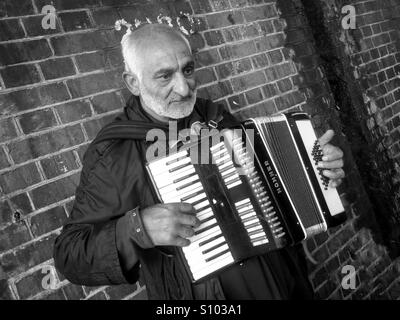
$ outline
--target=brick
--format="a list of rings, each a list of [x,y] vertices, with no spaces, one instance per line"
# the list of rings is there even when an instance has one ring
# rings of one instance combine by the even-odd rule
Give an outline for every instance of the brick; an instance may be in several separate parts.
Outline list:
[[[244,42],[238,44],[226,45],[220,48],[219,49],[222,59],[226,60],[230,60],[234,58],[240,58],[256,53],[257,51],[255,44],[253,40],[248,41]]]
[[[63,291],[68,301],[69,300],[77,300],[81,299],[85,297],[85,293],[82,286],[71,284],[67,284],[67,285],[62,287],[62,291]]]
[[[210,68],[205,69],[197,70],[195,74],[196,80],[199,85],[203,85],[214,81],[216,80],[216,77],[212,69]]]
[[[58,16],[61,20],[64,30],[68,32],[69,31],[80,30],[87,29],[92,27],[88,14],[86,11],[75,11],[73,12],[63,12],[58,14]]]
[[[240,94],[228,98],[228,102],[231,110],[237,110],[246,106],[247,104],[246,99],[245,101],[245,96],[244,94]]]
[[[49,300],[66,300],[66,298],[62,289],[63,288],[57,288],[59,289],[48,291],[47,290],[47,294],[44,296],[39,298],[42,300],[42,299]]]
[[[18,135],[16,130],[14,122],[12,118],[5,118],[7,119],[0,120],[0,142],[3,142],[14,138]]]
[[[27,275],[15,283],[17,290],[20,299],[26,299],[34,296],[45,290],[42,285],[42,282],[46,283],[47,278],[44,279],[49,272],[45,269],[40,269]]]
[[[105,49],[105,55],[109,65],[112,68],[118,67],[122,67],[124,66],[124,62],[123,58],[122,53],[119,47],[118,48],[110,49]]]
[[[89,297],[87,300],[107,300],[107,297],[106,297],[104,292],[102,291],[99,292]]]
[[[256,88],[245,93],[246,97],[246,98],[249,104],[253,104],[262,101],[263,99],[262,93],[260,88]]]
[[[0,16],[3,17],[3,16],[12,17],[26,15],[32,14],[35,12],[34,11],[31,0],[23,0],[17,1],[9,0],[5,0],[0,6]]]
[[[45,16],[46,15],[42,15],[38,16],[34,16],[23,18],[22,17],[22,22],[27,33],[28,37],[41,36],[58,33],[62,32],[61,31],[60,26],[58,21],[56,18],[56,27],[55,29],[51,28],[45,29],[42,26],[42,21]]]
[[[0,225],[4,223],[8,223],[12,221],[12,212],[10,206],[7,201],[3,200],[1,200],[0,203]]]
[[[104,53],[105,52],[97,52],[85,54],[75,56],[77,64],[77,65],[80,72],[87,72],[95,70],[104,69],[107,65],[107,59]]]
[[[283,35],[279,34],[272,34],[274,35],[265,36],[261,38],[255,40],[255,44],[257,51],[265,51],[275,49],[279,47],[283,47],[283,46],[285,42]]]
[[[260,68],[265,67],[269,65],[269,62],[266,54],[264,53],[262,53],[255,56],[251,57],[251,59],[253,63],[256,68]]]
[[[101,4],[98,0],[52,0],[52,3],[57,10],[67,10],[71,9],[88,8],[98,6]],[[39,8],[41,8],[49,3],[48,0],[35,0],[36,6]]]
[[[275,50],[267,53],[267,57],[268,56],[271,63],[272,64],[277,64],[283,61],[283,56],[281,50]]]
[[[51,43],[54,49],[55,55],[66,55],[88,51],[93,51],[105,48],[114,46],[119,45],[119,42],[114,31],[115,30],[99,30],[94,32],[86,33],[81,33],[69,34],[61,36],[57,36],[50,39]]]
[[[62,149],[74,146],[84,142],[84,136],[79,124],[72,126],[59,129],[52,132],[33,137],[20,141],[14,143],[9,146],[10,150],[10,154],[15,163],[19,163],[42,156],[58,151]]]
[[[78,168],[75,157],[72,151],[67,151],[69,152],[62,153],[46,159],[42,159],[41,163],[43,170],[47,179],[50,179],[55,177],[66,173],[70,171]]]
[[[84,127],[88,135],[89,139],[90,140],[94,139],[97,134],[100,130],[103,127],[110,122],[115,118],[115,115],[111,115],[105,116],[99,119],[95,119],[84,123]]]
[[[19,39],[24,37],[24,32],[18,20],[19,19],[8,19],[4,20],[0,20],[0,41],[5,41],[10,40]]]
[[[257,71],[246,75],[234,78],[231,81],[233,88],[234,91],[242,91],[248,88],[251,88],[262,84],[266,81],[264,73],[261,71]]]
[[[9,161],[3,148],[0,148],[0,170],[8,167],[12,164],[9,163]]]
[[[210,3],[209,0],[198,1],[196,0],[192,0],[189,2],[191,2],[193,9],[194,13],[208,13],[213,11],[213,8],[212,8]]]
[[[41,213],[35,215],[30,218],[30,224],[33,235],[37,237],[49,232],[57,229],[61,227],[67,218],[63,207],[61,205],[60,207],[56,207]]]
[[[245,72],[250,71],[252,68],[251,64],[250,59],[247,58],[232,62],[230,62],[216,66],[216,71],[220,80],[231,76],[238,75]]]
[[[131,294],[135,292],[138,288],[137,284],[135,283],[136,284],[131,284],[112,286],[106,288],[106,292],[112,301],[113,300],[120,300]]]
[[[262,89],[264,94],[266,98],[270,98],[278,94],[278,92],[275,84],[265,84]]]
[[[192,52],[196,52],[205,47],[205,43],[203,37],[199,34],[194,34],[190,36],[188,40],[189,40],[190,46],[192,50]]]
[[[10,300],[14,299],[12,292],[8,284],[8,283],[7,279],[4,279],[0,278],[0,300]]]
[[[249,22],[259,20],[263,20],[267,18],[271,18],[279,16],[278,15],[274,5],[272,3],[271,5],[259,6],[251,8],[246,8],[243,12],[244,17],[247,22]]]
[[[11,88],[21,86],[27,85],[35,83],[40,82],[40,78],[39,74],[35,65],[29,64],[25,64],[27,65],[22,65],[7,67],[1,70],[1,75],[7,88]]]
[[[207,15],[206,18],[208,25],[210,29],[215,29],[243,23],[244,21],[242,13],[239,11],[231,11],[229,12],[224,12]]]
[[[19,122],[22,129],[25,134],[28,134],[34,132],[40,131],[57,125],[57,122],[54,115],[53,111],[50,109],[46,109],[28,113],[24,114],[19,117]]]
[[[225,38],[226,42],[232,42],[241,40],[244,38],[245,30],[243,26],[236,26],[234,27],[228,28],[224,28],[222,31]]]
[[[141,291],[137,293],[137,294],[132,297],[132,300],[148,300],[147,291],[145,290],[141,290]]]
[[[204,35],[206,42],[209,46],[214,46],[219,45],[225,42],[221,31],[220,30],[217,30],[213,31],[205,32]]]
[[[91,111],[89,102],[86,100],[81,100],[79,101],[75,101],[60,105],[55,107],[55,109],[60,118],[62,122],[63,123],[67,123],[83,119],[91,116],[92,115],[92,111]]]
[[[293,87],[291,82],[290,79],[286,78],[278,81],[277,80],[277,85],[280,92],[283,93],[287,92],[288,91],[292,90]]]
[[[211,50],[199,52],[200,53],[195,53],[194,56],[195,60],[199,67],[208,66],[220,62],[221,60],[219,56],[218,51],[217,49],[211,49]]]
[[[29,200],[27,193],[20,193],[10,199],[10,202],[13,209],[14,214],[13,215],[13,220],[17,221],[21,219],[21,217],[26,215],[32,212],[33,210],[32,206]]]
[[[208,86],[199,90],[199,96],[204,98],[207,99],[216,100],[224,96],[228,95],[232,93],[232,89],[229,83],[229,81],[223,81],[209,86]]]
[[[26,165],[4,173],[0,177],[0,187],[6,194],[14,192],[18,190],[26,188],[41,181],[40,175],[36,166],[36,165],[31,163],[31,164]]]
[[[105,27],[114,26],[115,23],[120,17],[117,10],[114,8],[100,8],[102,9],[94,10],[92,11],[92,15],[95,22],[98,27]],[[132,20],[127,20],[130,21]]]
[[[48,184],[39,187],[31,191],[32,197],[33,202],[36,208],[42,208],[49,205],[60,201],[70,197],[75,194],[75,190],[78,184],[79,180],[79,174],[74,174],[52,182]]]
[[[70,98],[67,90],[65,84],[61,82],[56,82],[58,83],[53,83],[45,86],[39,87],[38,88],[38,94],[40,98],[41,105],[43,106],[60,102],[67,100]]]
[[[14,248],[24,243],[29,241],[31,238],[27,226],[23,223],[16,224],[12,224],[5,228],[0,231],[0,251],[6,251]]]
[[[57,59],[49,59],[40,63],[39,65],[40,65],[42,72],[46,80],[54,79],[59,78],[70,76],[76,74],[75,69],[71,58],[59,58]]]
[[[69,88],[73,98],[90,95],[99,92],[110,89],[123,87],[121,76],[121,71],[112,71],[94,74],[78,78],[73,79],[66,81]]]
[[[239,112],[241,119],[247,119],[251,117],[257,117],[275,114],[277,112],[275,104],[273,100],[267,100],[269,101],[264,101],[258,104],[253,106],[242,111],[240,110]]]

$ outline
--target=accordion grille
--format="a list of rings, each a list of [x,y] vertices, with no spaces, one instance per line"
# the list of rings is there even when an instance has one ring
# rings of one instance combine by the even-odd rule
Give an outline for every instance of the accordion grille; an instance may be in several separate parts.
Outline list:
[[[266,122],[261,124],[263,131],[262,133],[267,141],[269,148],[278,170],[295,207],[297,212],[301,212],[300,220],[306,229],[322,223],[319,208],[312,194],[311,187],[304,172],[301,162],[300,156],[297,151],[286,121],[279,121],[275,122]]]

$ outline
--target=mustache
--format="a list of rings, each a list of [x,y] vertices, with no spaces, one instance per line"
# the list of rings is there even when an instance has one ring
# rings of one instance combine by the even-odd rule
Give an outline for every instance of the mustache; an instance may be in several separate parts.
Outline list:
[[[176,97],[171,100],[171,104],[173,102],[189,102],[193,100],[196,96],[196,91],[191,92],[188,96],[184,97]]]

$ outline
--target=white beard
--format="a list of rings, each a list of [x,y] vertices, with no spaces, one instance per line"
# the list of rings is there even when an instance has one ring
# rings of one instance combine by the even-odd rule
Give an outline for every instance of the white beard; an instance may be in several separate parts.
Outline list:
[[[174,102],[170,105],[167,105],[165,101],[154,96],[148,91],[144,85],[140,86],[141,97],[146,107],[150,109],[155,113],[160,116],[175,119],[180,119],[188,116],[192,113],[196,99],[197,90],[194,91],[190,100],[183,102]]]

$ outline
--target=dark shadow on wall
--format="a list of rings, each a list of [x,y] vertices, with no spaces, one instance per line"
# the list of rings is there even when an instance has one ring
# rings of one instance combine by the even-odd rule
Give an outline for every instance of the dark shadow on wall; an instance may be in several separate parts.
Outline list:
[[[388,150],[384,148],[382,142],[386,138],[378,129],[370,130],[366,124],[369,117],[367,106],[364,102],[362,84],[369,83],[365,75],[358,79],[354,78],[350,58],[345,52],[339,40],[340,17],[334,21],[327,21],[326,14],[330,9],[323,0],[278,0],[277,3],[283,17],[295,14],[301,15],[307,21],[310,28],[319,64],[323,71],[329,84],[329,90],[340,110],[336,112],[339,124],[349,143],[352,154],[361,176],[361,179],[371,203],[373,210],[362,212],[355,222],[355,226],[357,230],[365,227],[371,230],[375,241],[387,247],[392,258],[400,255],[400,215],[396,208],[395,195],[399,193],[399,184],[392,181],[396,173],[394,162],[389,156]],[[350,202],[358,202],[357,190],[349,190]],[[354,39],[360,34],[350,34]],[[355,40],[355,50],[360,51]],[[302,76],[302,70],[298,73]]]

